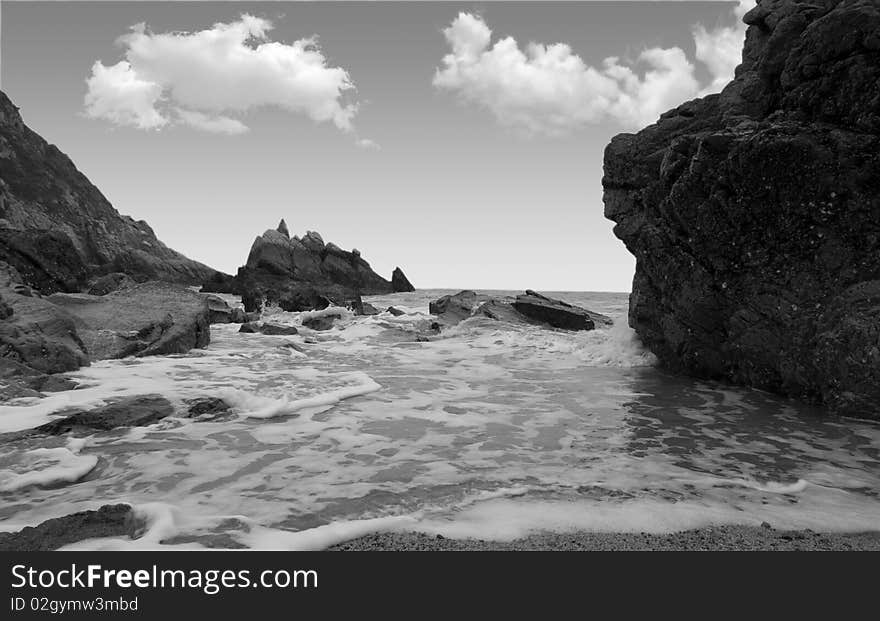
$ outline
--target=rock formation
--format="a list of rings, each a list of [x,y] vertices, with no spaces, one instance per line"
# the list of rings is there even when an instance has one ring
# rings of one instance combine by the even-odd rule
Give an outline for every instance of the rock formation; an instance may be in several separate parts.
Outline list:
[[[880,4],[875,0],[764,0],[743,18],[749,26],[741,65],[724,92],[683,104],[637,134],[617,135],[605,151],[605,216],[616,222],[615,232],[637,259],[629,316],[630,324],[666,367],[704,378],[719,378],[826,404],[834,413],[880,419]]]
[[[611,325],[612,320],[606,316],[542,295],[530,290],[513,298],[496,298],[469,290],[464,290],[455,294],[443,296],[429,303],[429,312],[440,320],[434,330],[451,326],[471,317],[480,316],[511,323],[527,323],[543,325],[574,331],[595,329],[596,324]]]
[[[47,520],[34,527],[26,527],[19,531],[0,533],[0,551],[8,552],[12,551],[23,552],[56,550],[63,546],[87,539],[107,537],[120,537],[137,538],[145,529],[144,521],[136,517],[130,505],[124,504],[116,505],[103,505],[99,509],[83,511]]]
[[[286,311],[300,311],[325,308],[331,304],[342,306],[349,305],[361,295],[387,294],[395,291],[395,284],[381,277],[373,271],[357,250],[346,251],[331,243],[325,243],[318,232],[309,231],[301,238],[289,235],[286,223],[282,220],[277,229],[269,230],[255,239],[245,265],[239,269],[230,292],[239,293],[247,311],[255,311],[265,302],[277,304]],[[395,272],[398,287],[412,286],[398,268]],[[220,290],[224,285],[221,279],[215,278],[202,289]]]
[[[91,360],[112,359],[135,355],[139,356],[183,353],[191,349],[207,346],[210,340],[210,312],[206,297],[181,286],[167,283],[148,282],[102,296],[58,293],[49,296],[48,300],[74,318],[76,332]]]
[[[43,293],[81,291],[92,278],[113,272],[121,272],[139,281],[151,279],[188,284],[202,283],[217,272],[170,249],[158,240],[148,224],[119,214],[101,193],[58,148],[48,143],[24,124],[17,107],[0,91],[0,260],[14,267],[22,278],[22,282]]]
[[[415,291],[415,287],[409,281],[400,267],[396,267],[393,272],[391,281],[393,290],[395,292],[411,292]]]

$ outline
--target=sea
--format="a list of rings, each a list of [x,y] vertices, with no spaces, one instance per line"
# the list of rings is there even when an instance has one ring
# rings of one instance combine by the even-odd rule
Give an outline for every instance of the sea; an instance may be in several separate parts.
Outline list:
[[[122,428],[82,437],[20,438],[0,443],[0,530],[13,531],[51,518],[112,503],[129,503],[144,523],[140,537],[91,539],[67,547],[77,549],[319,549],[377,531],[416,531],[445,537],[508,541],[534,533],[588,531],[659,533],[730,524],[835,532],[880,531],[880,424],[830,416],[815,408],[759,391],[674,376],[661,371],[626,323],[627,293],[542,292],[614,318],[615,325],[578,333],[472,317],[426,341],[416,340],[430,322],[428,302],[454,290],[421,290],[365,299],[384,312],[374,316],[346,316],[327,331],[315,332],[301,325],[311,314],[265,309],[264,320],[299,327],[297,336],[240,335],[238,324],[212,325],[210,346],[179,355],[101,361],[66,375],[78,383],[77,389],[16,400],[0,405],[0,432],[21,431],[49,421],[70,408],[88,409],[121,397],[156,394],[169,398],[179,413],[148,427]],[[228,416],[188,419],[186,400],[218,396],[234,407]],[[391,305],[405,313],[398,317],[384,310]],[[485,291],[494,296],[515,295],[514,291]]]

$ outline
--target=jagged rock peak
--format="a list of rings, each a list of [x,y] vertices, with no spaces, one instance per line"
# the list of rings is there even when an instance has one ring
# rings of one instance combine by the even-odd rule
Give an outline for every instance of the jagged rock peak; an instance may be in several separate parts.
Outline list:
[[[396,267],[393,272],[391,281],[393,290],[395,292],[410,292],[415,291],[415,287],[409,281],[400,267]]]
[[[282,234],[289,238],[290,238],[290,235],[288,227],[284,219],[282,218],[277,228],[277,231]]]

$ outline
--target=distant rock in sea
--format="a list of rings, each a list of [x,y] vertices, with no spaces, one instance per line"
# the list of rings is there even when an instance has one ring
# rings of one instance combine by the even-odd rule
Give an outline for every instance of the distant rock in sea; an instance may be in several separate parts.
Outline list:
[[[247,312],[258,310],[265,302],[276,304],[286,311],[301,311],[325,308],[330,305],[359,306],[361,295],[373,295],[415,290],[398,267],[391,281],[386,280],[374,272],[358,250],[345,251],[332,243],[325,243],[321,235],[309,230],[302,238],[289,235],[287,224],[282,220],[277,228],[268,230],[255,239],[245,264],[231,282],[215,276],[204,284],[203,291],[223,291],[240,294]]]
[[[611,325],[612,321],[609,317],[572,305],[561,300],[553,299],[530,290],[513,298],[498,298],[468,290],[464,290],[455,294],[443,296],[429,303],[429,312],[438,317],[437,329],[451,326],[471,317],[480,316],[511,323],[529,323],[576,331],[595,329],[596,324]]]
[[[876,0],[763,0],[743,18],[749,26],[741,65],[724,92],[683,104],[637,134],[620,134],[606,147],[604,186],[605,216],[616,222],[615,232],[637,259],[630,304],[629,323],[665,367],[703,378],[719,378],[824,404],[835,414],[880,419],[880,6]]]
[[[15,268],[25,284],[43,293],[82,291],[93,278],[114,272],[125,274],[137,281],[156,280],[186,284],[199,284],[215,276],[216,270],[187,258],[159,241],[148,224],[119,214],[96,187],[79,171],[68,157],[25,125],[17,108],[4,93],[0,92],[0,260]]]
[[[415,291],[415,287],[409,281],[400,267],[396,267],[393,272],[391,281],[393,290],[395,292],[411,292]]]

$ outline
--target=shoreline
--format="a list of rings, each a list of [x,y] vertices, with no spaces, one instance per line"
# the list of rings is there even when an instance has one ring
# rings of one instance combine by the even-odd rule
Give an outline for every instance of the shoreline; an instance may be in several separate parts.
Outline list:
[[[329,547],[328,551],[880,551],[880,531],[853,533],[818,532],[810,530],[777,530],[767,526],[747,526],[732,525],[707,527],[671,533],[636,533],[575,531],[568,533],[537,533],[511,541],[493,541],[474,539],[450,539],[442,536],[413,532],[388,532],[371,534]]]

